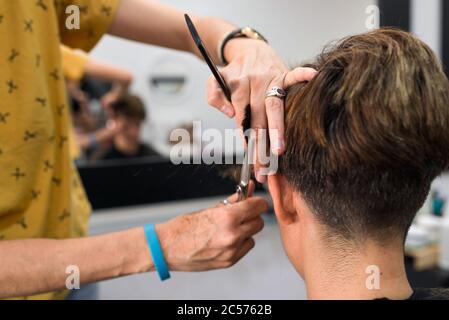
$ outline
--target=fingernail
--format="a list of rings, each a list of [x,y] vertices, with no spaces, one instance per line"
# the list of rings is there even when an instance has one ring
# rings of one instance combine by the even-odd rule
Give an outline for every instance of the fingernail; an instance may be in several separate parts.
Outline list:
[[[283,139],[282,138],[278,138],[280,139],[275,140],[272,148],[273,152],[274,153],[279,155],[284,149],[285,144]]]
[[[261,169],[259,169],[256,173],[256,179],[259,183],[263,184],[267,182],[267,178],[265,174],[263,174]]]
[[[228,105],[226,105],[222,107],[221,110],[224,113],[229,117],[232,117],[233,115],[233,108]]]

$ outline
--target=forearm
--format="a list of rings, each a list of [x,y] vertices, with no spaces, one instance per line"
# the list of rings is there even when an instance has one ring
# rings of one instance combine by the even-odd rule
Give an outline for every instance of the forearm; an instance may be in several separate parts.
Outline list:
[[[183,12],[174,8],[158,2],[150,0],[121,0],[117,15],[109,31],[110,34],[145,43],[194,53],[198,55],[194,42],[192,40],[184,19]],[[208,48],[215,61],[219,61],[217,50],[218,45],[225,35],[235,29],[235,26],[219,18],[191,16],[203,40]]]
[[[114,133],[112,129],[106,128],[105,128],[97,130],[94,134],[98,144],[99,144],[102,146],[104,146],[111,142],[114,138]]]
[[[82,150],[86,150],[91,147],[92,147],[94,143],[99,145],[103,147],[113,140],[114,136],[114,134],[113,130],[107,128],[103,128],[91,133],[82,133],[78,135],[78,143]],[[92,141],[93,138],[96,141]]]
[[[114,83],[113,83],[110,93],[119,96],[123,96],[126,91],[127,91],[129,87],[131,82],[116,82]]]
[[[0,298],[29,295],[63,289],[67,278],[66,268],[71,265],[77,266],[80,271],[80,283],[87,283],[143,272],[150,271],[154,269],[150,254],[147,247],[143,228],[138,228],[120,232],[93,237],[63,240],[52,240],[40,239],[0,241],[0,255],[2,259],[0,266]]]
[[[68,266],[75,266],[79,268],[81,285],[87,283],[133,274],[155,270],[143,228],[136,228],[125,231],[87,238],[60,240],[39,239],[19,240],[0,240],[0,298],[24,296],[64,289],[69,276],[66,272]],[[268,205],[264,199],[251,197],[244,201],[236,202],[238,196],[236,193],[227,199],[231,203],[227,206],[221,205],[192,214],[180,216],[166,222],[156,225],[157,236],[167,265],[172,271],[202,271],[229,267],[239,260],[254,247],[253,236],[263,228],[263,219],[259,216],[268,209]],[[250,183],[249,195],[253,194],[254,184]]]
[[[96,130],[97,126],[97,124],[95,120],[90,114],[88,110],[82,110],[79,114],[76,115],[76,121],[75,123],[77,127],[82,127],[84,132],[90,132]],[[82,106],[83,109],[86,107]]]
[[[93,59],[89,59],[88,63],[86,65],[85,70],[85,74],[93,78],[107,82],[112,82],[114,86],[118,86],[125,89],[130,85],[133,79],[133,76],[131,72],[123,68]]]

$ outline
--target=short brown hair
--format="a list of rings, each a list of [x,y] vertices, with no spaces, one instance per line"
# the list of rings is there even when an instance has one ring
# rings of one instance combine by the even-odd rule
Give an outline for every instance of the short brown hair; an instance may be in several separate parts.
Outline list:
[[[126,94],[112,104],[111,107],[115,115],[119,115],[134,119],[140,120],[141,121],[145,120],[146,116],[146,112],[145,107],[141,99],[137,96],[129,94]]]
[[[422,205],[429,191],[431,181],[449,165],[449,84],[440,64],[429,47],[412,34],[394,29],[380,29],[372,32],[348,37],[325,49],[310,66],[315,67],[319,72],[315,79],[308,83],[297,84],[290,88],[286,102],[286,153],[280,158],[280,171],[291,185],[296,188],[319,220],[330,231],[347,239],[364,239],[369,236],[378,239],[389,239],[400,236],[404,237],[416,213]]]

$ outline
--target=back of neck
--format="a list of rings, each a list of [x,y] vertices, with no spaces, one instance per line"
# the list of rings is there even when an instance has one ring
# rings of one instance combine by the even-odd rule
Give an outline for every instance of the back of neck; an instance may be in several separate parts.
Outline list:
[[[372,241],[367,241],[362,245],[338,250],[334,248],[317,243],[320,248],[311,248],[305,252],[304,263],[304,273],[309,299],[375,299],[379,298],[398,299],[406,299],[412,295],[413,291],[407,279],[405,268],[402,241],[385,245],[380,245]]]

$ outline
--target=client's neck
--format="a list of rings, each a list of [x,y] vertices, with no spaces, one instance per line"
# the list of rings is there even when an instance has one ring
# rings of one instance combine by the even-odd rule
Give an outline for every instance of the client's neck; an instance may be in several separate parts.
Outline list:
[[[372,241],[367,241],[362,245],[336,250],[322,243],[316,242],[314,248],[305,249],[304,266],[304,273],[309,299],[374,299],[378,298],[399,299],[407,299],[413,292],[407,279],[405,269],[402,243],[390,244],[386,246],[381,246]]]

